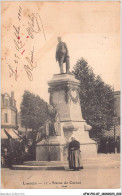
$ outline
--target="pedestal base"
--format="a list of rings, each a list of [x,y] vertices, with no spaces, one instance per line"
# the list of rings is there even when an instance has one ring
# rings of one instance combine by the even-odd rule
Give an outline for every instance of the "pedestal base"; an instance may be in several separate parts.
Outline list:
[[[60,145],[60,141],[59,136],[49,136],[45,139],[44,139],[38,143],[37,142],[36,149],[36,161],[60,161],[61,159]]]
[[[76,138],[76,140],[80,142],[81,157],[83,157],[87,155],[97,155],[97,145],[95,141],[89,138],[89,136],[88,132],[83,130],[80,128],[76,131],[68,130],[64,130],[63,128],[63,124],[62,122],[61,136],[49,136],[48,139],[44,139],[36,145],[36,161],[45,161],[49,162],[56,161],[61,163],[62,164],[67,161],[67,165],[68,163],[68,145],[71,140],[71,138],[72,136]]]
[[[96,155],[97,153],[97,147],[96,142],[90,139],[88,129],[85,128],[88,126],[82,116],[82,114],[79,96],[80,81],[76,79],[75,79],[73,75],[65,74],[58,74],[53,76],[52,80],[48,82],[49,87],[50,99],[50,104],[55,105],[55,106],[57,110],[58,117],[57,121],[60,123],[61,127],[60,131],[57,131],[58,135],[59,136],[50,136],[46,139],[44,139],[39,143],[37,144],[36,149],[36,160],[39,161],[67,161],[68,155],[68,143],[71,142],[71,136],[75,137],[76,140],[80,142],[81,157],[82,156],[89,155]]]

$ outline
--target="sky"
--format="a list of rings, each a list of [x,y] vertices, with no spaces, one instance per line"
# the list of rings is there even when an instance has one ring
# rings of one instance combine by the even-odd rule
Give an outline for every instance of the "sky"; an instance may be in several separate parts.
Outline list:
[[[55,54],[58,36],[62,36],[62,41],[66,43],[68,47],[70,58],[70,72],[73,68],[79,58],[83,57],[93,69],[95,74],[101,76],[104,81],[114,87],[114,91],[120,90],[120,2],[104,2],[97,2],[2,2],[1,15],[1,22],[2,26],[1,33],[1,46],[2,50],[1,55],[1,80],[2,84],[1,89],[2,93],[14,91],[18,112],[24,91],[24,90],[28,90],[38,95],[46,101],[49,102],[48,82],[53,76],[53,74],[59,73],[59,66],[55,59]],[[33,60],[33,70],[31,72],[33,76],[33,81],[30,81],[26,72],[25,67],[30,65],[27,59]],[[22,47],[21,49],[17,50],[17,38],[19,39],[19,43]],[[27,30],[28,30],[31,24],[32,39]],[[15,74],[12,75],[12,71],[17,70],[17,81],[15,78]],[[37,32],[32,32],[32,23],[34,19],[34,30]],[[39,31],[37,34],[38,27],[36,21],[39,23]],[[19,30],[19,38],[16,35]],[[14,62],[18,60],[18,64]],[[31,58],[33,53],[33,59]]]

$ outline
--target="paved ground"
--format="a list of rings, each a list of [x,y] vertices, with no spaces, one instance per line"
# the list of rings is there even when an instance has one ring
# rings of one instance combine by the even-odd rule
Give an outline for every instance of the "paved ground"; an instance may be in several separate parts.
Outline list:
[[[65,170],[15,170],[11,170],[6,168],[2,168],[1,174],[2,182],[2,188],[10,189],[14,188],[16,189],[20,188],[25,189],[39,189],[44,188],[42,189],[51,188],[64,188],[68,189],[72,188],[87,189],[113,189],[120,188],[120,155],[118,154],[100,154],[95,157],[88,157],[83,159],[83,161],[84,169],[80,171],[69,171],[68,168]]]

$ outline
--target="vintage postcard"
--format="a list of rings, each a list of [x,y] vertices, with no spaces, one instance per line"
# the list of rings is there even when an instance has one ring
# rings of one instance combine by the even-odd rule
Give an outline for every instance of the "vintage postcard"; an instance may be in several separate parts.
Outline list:
[[[2,1],[1,4],[1,108],[1,188],[4,189],[120,189],[120,141],[121,137],[120,130],[120,1]]]

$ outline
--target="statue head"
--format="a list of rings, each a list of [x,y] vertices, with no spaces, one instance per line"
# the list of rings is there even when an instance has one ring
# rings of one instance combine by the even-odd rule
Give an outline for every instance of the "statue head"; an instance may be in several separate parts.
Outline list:
[[[71,137],[71,141],[75,141],[75,137],[73,137],[75,136]]]
[[[56,38],[58,39],[58,42],[61,42],[61,40],[62,42],[61,37]]]

